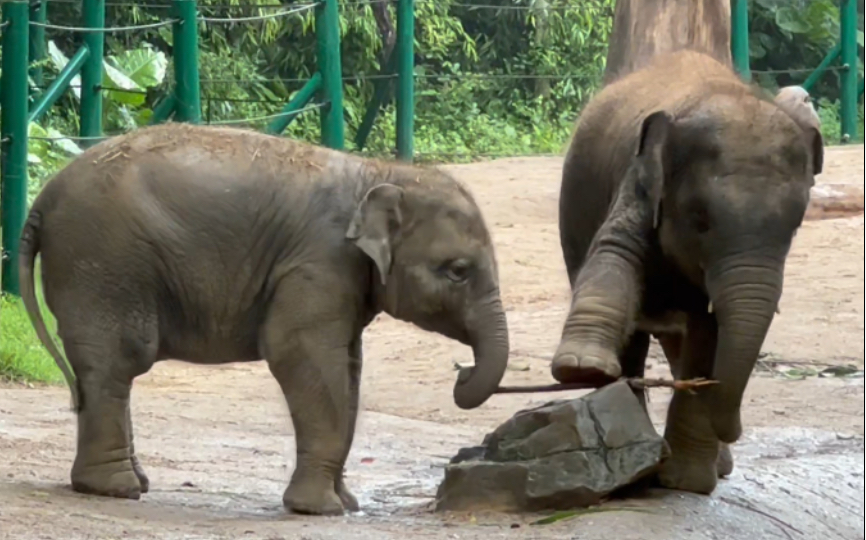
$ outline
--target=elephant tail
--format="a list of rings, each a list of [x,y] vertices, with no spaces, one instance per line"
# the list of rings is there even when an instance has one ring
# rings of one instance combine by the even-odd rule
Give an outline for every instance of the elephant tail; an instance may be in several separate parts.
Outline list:
[[[21,296],[31,322],[43,346],[47,349],[62,373],[71,392],[72,408],[77,413],[80,409],[80,395],[75,374],[58,348],[54,340],[48,331],[37,300],[35,285],[35,260],[40,250],[40,246],[42,223],[42,215],[38,210],[32,209],[25,223],[19,245],[19,272],[21,287]]]

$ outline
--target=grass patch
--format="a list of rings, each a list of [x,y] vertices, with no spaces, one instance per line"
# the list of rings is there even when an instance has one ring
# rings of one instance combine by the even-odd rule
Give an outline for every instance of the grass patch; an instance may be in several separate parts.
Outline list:
[[[32,326],[23,303],[20,299],[3,295],[0,299],[0,379],[18,382],[58,383],[63,381],[63,376],[46,349],[39,340]],[[50,332],[54,331],[54,320],[43,304],[42,311]]]

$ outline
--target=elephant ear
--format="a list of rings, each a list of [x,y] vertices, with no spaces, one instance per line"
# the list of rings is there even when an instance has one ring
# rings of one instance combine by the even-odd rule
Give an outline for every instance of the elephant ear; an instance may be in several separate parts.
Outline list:
[[[393,243],[402,223],[401,205],[404,193],[403,189],[392,184],[383,184],[370,189],[366,194],[356,210],[346,233],[346,238],[350,240],[374,262],[379,272],[382,284],[386,284],[387,276],[391,271]]]
[[[806,129],[807,144],[810,148],[812,153],[813,175],[817,176],[823,172],[824,152],[824,141],[820,129],[812,128]]]
[[[665,183],[667,176],[670,172],[669,142],[673,128],[673,120],[665,111],[659,111],[649,115],[642,123],[639,142],[636,156],[641,167],[641,182],[645,191],[648,195],[653,213],[653,229],[658,228]]]

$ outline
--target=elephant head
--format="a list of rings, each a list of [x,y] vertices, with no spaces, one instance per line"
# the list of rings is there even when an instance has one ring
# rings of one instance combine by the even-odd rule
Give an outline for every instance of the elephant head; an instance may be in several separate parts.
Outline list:
[[[454,390],[454,401],[460,408],[469,409],[482,405],[496,390],[506,370],[509,352],[508,328],[500,296],[497,264],[491,238],[479,208],[468,191],[442,171],[414,169],[392,174],[391,183],[379,184],[366,192],[348,229],[347,236],[374,264],[377,276],[376,291],[377,300],[387,314],[426,330],[438,333],[472,347],[476,366],[460,371]]]
[[[743,95],[717,94],[676,111],[648,116],[642,132],[664,135],[663,152],[657,153],[656,182],[661,182],[651,203],[658,218],[657,235],[661,250],[686,279],[709,298],[708,310],[716,315],[719,332],[712,377],[721,383],[706,392],[715,432],[722,442],[735,442],[741,434],[740,408],[745,388],[777,309],[782,292],[785,262],[791,243],[804,217],[815,175],[821,172],[824,145],[818,129],[803,130],[774,103],[758,98],[744,90]],[[654,122],[670,123],[662,129],[651,129]]]
[[[810,94],[803,87],[797,86],[789,86],[781,89],[774,98],[775,103],[791,117],[803,130],[815,129],[820,131],[821,127],[821,120],[814,107],[812,101]]]

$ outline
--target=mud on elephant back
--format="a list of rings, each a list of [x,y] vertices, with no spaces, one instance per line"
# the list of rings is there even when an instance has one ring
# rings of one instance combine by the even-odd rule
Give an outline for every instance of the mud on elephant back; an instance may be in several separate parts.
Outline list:
[[[358,509],[358,503],[342,479],[354,435],[361,377],[363,329],[381,312],[473,347],[475,367],[461,371],[454,389],[454,402],[465,410],[481,406],[495,390],[505,372],[509,351],[508,331],[500,296],[497,264],[488,229],[473,196],[450,176],[438,170],[366,159],[273,136],[233,129],[166,124],[114,138],[88,149],[51,180],[35,200],[24,230],[21,246],[23,298],[39,336],[64,373],[72,391],[78,423],[77,452],[70,476],[75,491],[137,500],[150,484],[135,453],[129,401],[133,381],[160,360],[173,359],[203,364],[265,360],[287,399],[296,436],[296,467],[284,496],[284,505],[294,512],[331,515]],[[47,331],[36,301],[33,270],[36,254],[41,254],[44,297],[57,322],[68,365]]]

